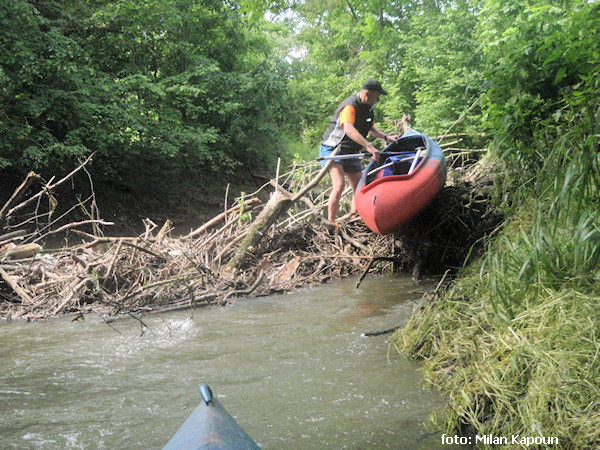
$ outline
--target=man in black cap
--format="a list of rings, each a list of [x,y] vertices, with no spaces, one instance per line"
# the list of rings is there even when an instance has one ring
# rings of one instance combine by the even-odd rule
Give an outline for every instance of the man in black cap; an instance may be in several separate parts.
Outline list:
[[[360,92],[345,99],[338,107],[331,119],[329,126],[323,136],[320,149],[320,157],[329,156],[336,147],[340,146],[339,155],[359,153],[364,146],[374,159],[378,161],[379,151],[365,138],[369,135],[373,137],[383,139],[387,143],[398,138],[394,135],[387,135],[374,126],[374,116],[373,107],[379,100],[381,95],[387,95],[380,82],[375,79],[367,79],[364,83]],[[335,225],[341,197],[347,177],[354,193],[360,180],[363,168],[359,158],[334,160],[329,169],[332,182],[332,191],[330,195],[328,206],[328,220]],[[353,196],[351,214],[356,211]],[[324,166],[327,161],[322,159],[320,164]]]

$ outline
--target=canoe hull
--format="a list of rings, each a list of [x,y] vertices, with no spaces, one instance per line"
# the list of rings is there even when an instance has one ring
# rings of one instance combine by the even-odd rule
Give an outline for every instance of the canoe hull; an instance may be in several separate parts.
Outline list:
[[[410,175],[392,175],[381,177],[367,183],[367,174],[376,166],[373,162],[366,168],[355,195],[357,211],[367,226],[376,233],[383,235],[397,232],[427,206],[443,187],[445,183],[447,174],[447,166],[441,147],[424,135],[409,129],[397,142],[404,140],[404,148],[408,145],[419,145],[426,148],[425,155]]]
[[[208,402],[202,402],[188,418],[162,450],[189,449],[259,449],[259,447],[215,398],[211,398]]]

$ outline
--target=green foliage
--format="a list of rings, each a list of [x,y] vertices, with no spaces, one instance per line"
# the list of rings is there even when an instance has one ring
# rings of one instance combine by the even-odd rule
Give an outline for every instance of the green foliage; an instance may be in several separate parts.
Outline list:
[[[488,93],[488,118],[492,127],[504,131],[503,140],[508,134],[522,157],[531,163],[540,156],[531,153],[531,142],[536,129],[545,126],[545,121],[560,110],[573,88],[582,94],[597,81],[599,59],[597,36],[600,29],[598,22],[598,5],[575,0],[558,3],[545,0],[538,0],[525,3],[514,1],[490,1],[482,11],[478,33],[486,60],[486,76],[490,82]]]
[[[429,8],[411,18],[409,33],[404,37],[405,63],[399,74],[398,84],[405,84],[411,88],[412,92],[403,91],[407,98],[405,108],[414,116],[416,128],[426,130],[430,135],[443,134],[455,122],[484,91],[483,67],[480,45],[474,32],[478,18],[478,3],[469,0],[442,4],[437,8]],[[482,129],[481,112],[475,108],[454,131]],[[403,111],[397,111],[397,115]]]
[[[517,217],[531,217],[516,227],[488,250],[480,268],[482,285],[490,292],[490,299],[495,310],[502,317],[512,319],[515,311],[521,309],[522,298],[543,298],[542,292],[548,289],[558,290],[565,287],[581,291],[595,290],[600,273],[600,230],[598,226],[600,211],[597,201],[600,183],[600,158],[597,152],[599,136],[586,133],[594,132],[579,123],[579,128],[574,122],[572,131],[563,134],[553,145],[546,139],[546,144],[551,150],[540,173],[526,192],[540,192],[540,197],[526,200],[522,210],[517,211]]]
[[[280,147],[279,134],[291,123],[285,64],[273,57],[272,47],[244,22],[236,8],[220,1],[194,3],[158,0],[135,2],[100,1],[87,3],[29,2],[22,0],[10,0],[0,5],[0,42],[5,50],[0,56],[0,167],[17,173],[34,169],[50,176],[62,172],[79,158],[96,151],[95,176],[132,187],[141,182],[131,177],[132,172],[143,173],[160,181],[166,174],[231,173],[243,166],[246,171],[259,166],[274,166]]]
[[[178,193],[190,186],[224,184],[233,173],[271,173],[279,156],[286,162],[312,159],[331,114],[342,99],[359,89],[365,78],[378,77],[390,92],[377,107],[377,124],[389,131],[404,112],[411,114],[415,127],[433,136],[455,125],[453,131],[487,131],[497,137],[491,156],[501,159],[506,170],[499,179],[498,196],[508,214],[510,223],[444,300],[433,302],[411,320],[403,342],[410,352],[429,359],[429,373],[435,373],[447,389],[452,408],[447,423],[451,429],[471,428],[482,435],[506,436],[512,434],[558,436],[573,447],[598,444],[597,388],[597,295],[600,284],[600,154],[600,3],[581,0],[491,0],[385,1],[307,0],[300,2],[253,0],[204,0],[193,2],[173,0],[59,2],[50,0],[2,0],[0,8],[0,173],[21,173],[34,169],[49,177],[63,172],[79,158],[96,152],[92,175],[123,190],[146,191],[162,183]],[[298,186],[311,174],[299,163],[290,179]],[[481,101],[457,125],[456,120],[480,97]]]
[[[464,270],[445,298],[436,299],[419,309],[396,340],[398,346],[409,355],[425,358],[425,376],[447,392],[450,406],[445,424],[449,432],[488,434],[495,436],[557,436],[562,448],[596,447],[600,441],[597,410],[588,406],[599,402],[595,380],[598,369],[598,292],[600,288],[600,203],[600,111],[599,66],[600,5],[596,2],[506,1],[490,0],[477,16],[476,37],[481,44],[483,73],[488,87],[484,101],[484,119],[498,137],[493,154],[502,159],[506,168],[499,186],[509,222],[498,238],[491,242],[481,259]]]
[[[77,123],[81,105],[87,94],[85,81],[89,76],[89,70],[76,64],[76,60],[81,57],[81,50],[76,41],[61,32],[59,24],[43,16],[31,3],[15,0],[9,0],[0,4],[0,46],[4,49],[0,55],[0,123],[0,166],[21,168],[19,166],[38,168],[48,165],[59,167],[71,158],[85,154],[84,146],[73,137],[72,130]],[[50,14],[54,12],[54,2],[49,2],[43,5]]]
[[[507,197],[511,205],[527,205],[517,209],[517,216],[530,218],[490,248],[481,267],[481,281],[490,292],[490,298],[495,310],[500,316],[512,319],[529,295],[540,296],[544,290],[565,287],[580,290],[594,289],[598,276],[597,268],[600,261],[600,231],[597,224],[600,213],[597,200],[600,181],[600,160],[598,156],[598,131],[600,127],[600,115],[598,71],[600,64],[599,44],[591,37],[600,33],[598,5],[571,3],[569,12],[538,2],[525,8],[490,2],[484,15],[506,22],[506,30],[500,34],[497,29],[488,28],[487,33],[498,37],[487,51],[502,53],[496,78],[504,89],[494,88],[489,91],[490,98],[502,94],[504,102],[496,101],[489,110],[497,125],[510,134],[509,145],[499,146],[502,158],[507,162],[506,186],[512,186],[513,193]],[[516,59],[523,69],[507,75],[505,64],[514,65]],[[527,58],[530,64],[524,64],[523,58]]]
[[[588,405],[598,403],[599,394],[594,381],[598,372],[598,291],[600,287],[600,208],[597,201],[600,191],[599,118],[598,96],[591,96],[574,111],[570,102],[561,110],[560,123],[537,132],[532,142],[538,155],[546,154],[539,174],[521,185],[521,195],[513,195],[518,203],[499,239],[491,243],[479,262],[466,269],[445,297],[427,303],[416,312],[401,333],[396,336],[398,348],[410,355],[425,358],[424,376],[447,392],[450,407],[445,420],[446,431],[484,435],[556,436],[563,448],[582,448],[597,445],[600,439],[597,426],[598,412]]]
[[[0,5],[0,42],[5,50],[0,56],[0,170],[24,172],[32,168],[52,176],[83,156],[96,152],[95,174],[123,185],[135,185],[130,173],[141,171],[153,179],[174,176],[196,182],[210,172],[228,175],[240,171],[272,169],[278,156],[287,162],[297,153],[311,160],[333,110],[344,97],[358,90],[366,77],[379,77],[391,94],[376,107],[378,125],[389,132],[403,113],[411,113],[414,126],[434,136],[454,126],[453,131],[490,131],[498,136],[497,154],[516,172],[506,174],[507,186],[522,186],[523,179],[532,179],[544,164],[550,147],[535,143],[545,141],[544,132],[558,137],[572,116],[587,107],[589,118],[595,115],[592,99],[598,97],[599,25],[598,2],[533,0],[528,2],[467,0],[427,2],[385,1],[348,2],[343,0],[292,2],[243,0],[239,4],[217,0],[193,2],[163,0],[71,2],[8,0]],[[456,125],[456,120],[484,93],[483,100]],[[508,200],[519,201],[512,193]]]
[[[528,305],[509,323],[498,323],[483,290],[469,280],[464,280],[446,298],[439,298],[425,304],[415,312],[404,329],[396,335],[396,345],[404,353],[425,358],[423,375],[446,393],[449,407],[444,415],[446,433],[464,435],[558,437],[558,448],[582,448],[597,447],[600,437],[597,425],[598,411],[593,407],[600,399],[595,380],[600,366],[597,345],[598,334],[597,319],[598,297],[572,290],[546,291],[546,301]]]

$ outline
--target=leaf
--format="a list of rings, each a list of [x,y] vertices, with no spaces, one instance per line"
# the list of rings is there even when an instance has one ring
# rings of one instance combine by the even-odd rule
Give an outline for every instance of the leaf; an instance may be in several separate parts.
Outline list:
[[[282,281],[287,281],[291,279],[300,265],[301,259],[300,257],[295,257],[295,258],[283,265],[273,276],[273,278]]]
[[[559,83],[565,77],[567,69],[563,66],[564,67],[560,67],[555,77],[555,83]]]

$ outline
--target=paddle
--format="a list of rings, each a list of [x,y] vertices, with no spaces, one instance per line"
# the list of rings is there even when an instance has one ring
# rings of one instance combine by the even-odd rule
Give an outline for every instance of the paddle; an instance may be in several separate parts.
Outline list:
[[[357,153],[355,154],[351,154],[332,156],[323,157],[319,157],[315,160],[320,161],[334,159],[341,160],[356,159],[360,159],[373,156],[369,153]],[[387,152],[386,150],[395,144],[396,140],[386,146],[383,150],[379,153],[380,157],[385,157],[403,154],[407,152]]]
[[[404,154],[411,154],[408,156],[396,161],[392,161],[386,164],[384,164],[368,172],[366,176],[370,176],[375,173],[381,170],[394,165],[398,163],[408,161],[412,161],[410,168],[407,174],[411,174],[414,170],[419,157],[424,155],[423,151],[425,150],[425,147],[417,147],[414,152],[414,156],[412,151],[408,152],[401,152]],[[387,154],[392,154],[391,152]]]
[[[351,154],[323,157],[319,157],[315,160],[319,161],[334,159],[340,160],[349,159],[361,159],[367,157],[372,157],[371,153],[359,153],[355,154]],[[385,157],[405,154],[406,152],[385,152],[383,151],[379,153],[380,157]]]
[[[372,170],[367,173],[367,177],[375,173],[388,167],[390,167],[398,163],[415,159],[416,158],[412,156],[408,156],[410,157],[403,158],[398,161],[393,161],[378,167]]]

